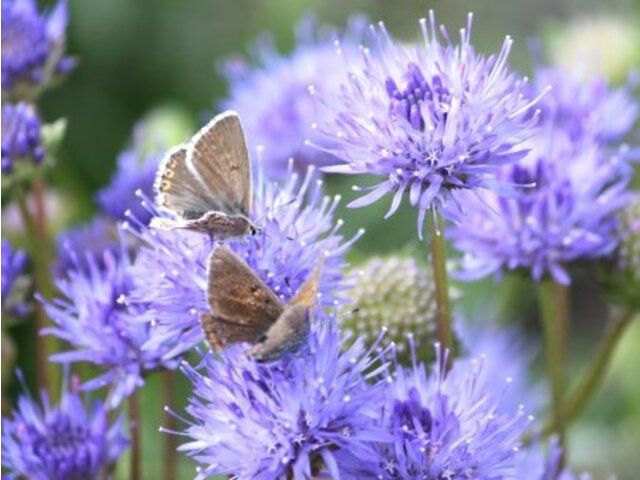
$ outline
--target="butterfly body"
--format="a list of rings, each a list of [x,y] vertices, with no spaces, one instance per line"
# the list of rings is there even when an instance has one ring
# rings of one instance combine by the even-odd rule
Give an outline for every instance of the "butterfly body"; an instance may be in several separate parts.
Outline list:
[[[251,269],[246,263],[226,247],[217,247],[211,255],[209,263],[209,283],[208,287],[210,311],[201,315],[201,323],[206,338],[213,351],[220,351],[234,344],[246,342],[254,345],[247,353],[258,361],[274,361],[288,351],[297,351],[307,338],[310,325],[310,315],[315,303],[320,273],[319,265],[286,306]]]
[[[251,168],[243,128],[236,112],[229,111],[216,116],[195,135],[188,144],[175,147],[166,154],[159,167],[155,183],[156,201],[160,208],[170,214],[170,218],[162,217],[152,219],[152,226],[164,229],[182,228],[210,234],[217,238],[238,237],[259,232],[259,228],[250,221],[252,190]]]

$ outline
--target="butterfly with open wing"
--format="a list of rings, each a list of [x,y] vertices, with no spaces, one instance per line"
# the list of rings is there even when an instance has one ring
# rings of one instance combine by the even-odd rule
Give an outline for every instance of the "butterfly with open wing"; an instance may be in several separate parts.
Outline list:
[[[154,218],[151,223],[153,227],[165,229],[182,228],[208,233],[219,239],[257,234],[260,230],[250,219],[252,198],[252,174],[245,135],[238,113],[227,111],[215,117],[195,135],[188,144],[175,147],[166,154],[159,167],[155,182],[156,202],[162,209],[171,213],[173,218]]]
[[[219,246],[210,254],[208,277],[208,299],[211,312],[201,314],[201,324],[207,340],[213,351],[220,351],[234,344],[245,342],[254,344],[247,354],[261,363],[276,360],[286,352],[297,352],[306,341],[310,327],[310,317],[315,306],[324,255],[320,255],[315,268],[286,306],[251,269],[247,264],[227,247]]]

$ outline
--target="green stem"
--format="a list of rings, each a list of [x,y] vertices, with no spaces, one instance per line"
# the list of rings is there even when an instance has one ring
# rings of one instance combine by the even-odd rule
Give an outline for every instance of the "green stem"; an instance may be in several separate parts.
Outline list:
[[[139,399],[137,389],[128,397],[129,417],[129,421],[131,437],[130,473],[129,480],[141,480],[141,436],[139,408]]]
[[[163,476],[164,480],[174,480],[177,476],[177,437],[174,435],[165,435],[165,444]],[[163,383],[164,405],[175,409],[175,391],[174,372],[167,370],[161,373]],[[176,431],[176,421],[174,415],[167,415],[167,428],[172,431]]]
[[[594,359],[590,366],[581,383],[565,404],[564,412],[564,416],[567,421],[571,420],[577,416],[587,404],[593,393],[600,382],[606,370],[616,346],[623,333],[634,317],[634,311],[628,310],[623,312],[608,323]]]
[[[448,284],[448,280],[446,264],[446,246],[444,236],[443,223],[439,214],[434,210],[432,210],[432,221],[430,222],[431,250],[431,256],[435,289],[437,311],[436,312],[437,332],[439,341],[443,352],[452,347],[452,338]],[[452,355],[450,354],[448,363],[451,364]]]
[[[33,262],[36,290],[47,299],[51,293],[46,237],[41,233],[45,230],[34,218],[29,209],[26,196],[22,188],[17,187],[14,192],[15,199],[26,231],[30,256]],[[47,324],[46,313],[40,302],[35,302],[35,324],[36,350],[35,354],[36,360],[36,375],[39,388],[49,391],[53,398],[57,398],[57,391],[60,383],[53,380],[59,376],[55,365],[48,361],[48,355],[53,352],[51,339],[38,334]]]
[[[564,366],[565,360],[564,356],[566,332],[569,320],[569,304],[567,288],[550,279],[544,279],[539,286],[539,296],[541,319],[544,334],[548,374],[551,392],[551,406],[554,430],[558,435],[563,454],[561,464],[567,455],[566,446],[566,423],[563,414],[564,379]]]

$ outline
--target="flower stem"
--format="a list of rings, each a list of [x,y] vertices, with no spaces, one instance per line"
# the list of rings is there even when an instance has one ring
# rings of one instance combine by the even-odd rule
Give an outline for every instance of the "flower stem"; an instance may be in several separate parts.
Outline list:
[[[591,396],[600,382],[605,372],[617,344],[626,328],[634,317],[634,312],[631,310],[625,310],[608,323],[594,359],[583,378],[583,380],[567,401],[564,408],[564,416],[567,421],[576,417],[586,405]]]
[[[452,339],[448,282],[446,263],[446,246],[444,236],[443,223],[439,214],[435,211],[435,207],[432,207],[432,221],[430,222],[431,250],[431,256],[435,289],[437,313],[436,311],[437,331],[438,337],[443,353],[452,347]],[[449,354],[449,366],[453,355]]]
[[[129,414],[129,418],[131,437],[130,475],[129,476],[129,480],[141,480],[141,437],[139,409],[139,398],[137,390],[128,397]]]
[[[174,435],[165,435],[165,444],[163,476],[164,480],[174,480],[177,476],[177,437]],[[163,383],[164,405],[173,408],[175,407],[175,392],[174,371],[167,370],[161,373]],[[173,414],[167,417],[167,428],[172,431],[176,431],[176,422]]]
[[[44,211],[44,200],[36,198],[36,215],[32,215],[24,192],[20,186],[14,189],[15,198],[26,230],[29,253],[33,262],[36,290],[45,298],[51,298],[52,286],[50,275],[47,234],[46,229],[46,217]],[[60,383],[58,370],[53,362],[48,362],[49,354],[54,353],[56,345],[52,337],[44,337],[38,334],[47,324],[46,312],[40,302],[36,302],[34,307],[35,313],[36,357],[36,375],[39,388],[47,390],[53,398],[57,397]],[[43,188],[42,184],[39,189],[42,194]]]
[[[561,465],[567,457],[566,442],[566,423],[563,415],[564,377],[564,356],[566,333],[569,320],[569,306],[568,289],[551,279],[544,279],[539,286],[539,300],[542,325],[544,334],[548,374],[551,392],[551,406],[554,430],[558,434],[560,446],[563,452],[561,460]]]

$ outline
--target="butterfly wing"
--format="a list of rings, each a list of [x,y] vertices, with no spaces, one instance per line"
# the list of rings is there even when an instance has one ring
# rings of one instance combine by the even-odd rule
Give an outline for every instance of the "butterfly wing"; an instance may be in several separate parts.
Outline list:
[[[300,287],[290,301],[288,305],[299,305],[309,309],[314,309],[318,293],[319,284],[324,263],[324,253],[320,253],[318,257],[315,267],[305,282]]]
[[[200,319],[202,328],[206,339],[214,352],[220,351],[233,344],[245,342],[255,342],[264,333],[262,329],[249,325],[240,324],[236,322],[228,321],[221,317],[210,313],[202,313]]]
[[[187,153],[187,146],[181,145],[168,151],[160,164],[154,185],[156,196],[156,202],[160,207],[170,211],[182,219],[189,220],[197,219],[212,209],[211,195],[207,191],[205,186],[187,167],[186,159]]]
[[[227,111],[215,117],[196,134],[190,143],[187,155],[188,168],[192,171],[195,177],[200,179],[209,191],[216,210],[235,215],[240,214],[249,217],[251,209],[252,189],[251,169],[245,136],[238,114],[232,111]]]
[[[282,313],[284,306],[280,300],[258,276],[252,271],[248,265],[227,247],[222,246],[215,249],[211,255],[209,262],[208,299],[212,313],[230,323],[252,327],[264,332],[269,328]]]

